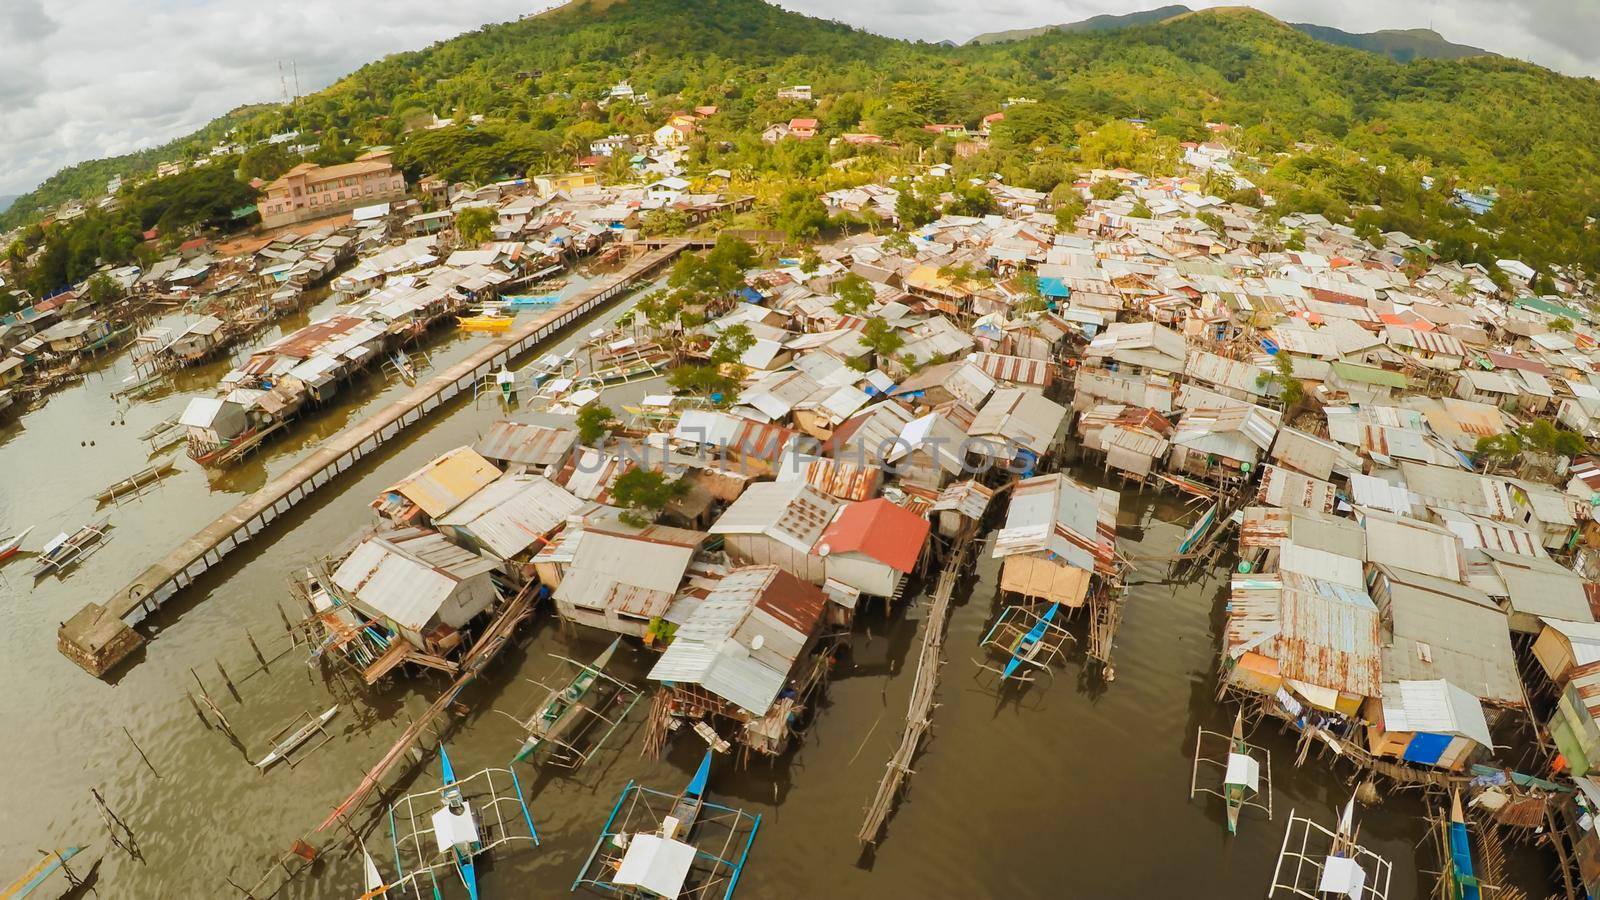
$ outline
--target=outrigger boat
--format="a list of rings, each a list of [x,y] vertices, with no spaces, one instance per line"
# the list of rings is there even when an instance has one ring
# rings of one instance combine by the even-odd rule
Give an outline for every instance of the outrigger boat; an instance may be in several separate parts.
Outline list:
[[[496,312],[486,311],[477,315],[457,317],[459,326],[463,329],[468,330],[502,331],[510,329],[514,321],[513,317],[507,316]]]
[[[254,765],[263,772],[277,762],[287,758],[292,752],[316,733],[338,713],[339,705],[335,705],[313,719],[278,742],[270,752]]]
[[[1012,649],[1011,656],[1005,665],[1002,675],[1003,678],[1010,678],[1025,661],[1030,661],[1039,648],[1039,643],[1059,609],[1059,603],[1052,603],[1041,618],[1023,636]]]
[[[445,808],[434,815],[433,819],[440,845],[444,847],[448,834],[452,836],[450,851],[454,858],[457,871],[472,900],[478,900],[478,891],[474,855],[482,850],[478,823],[470,807],[466,803],[445,746],[440,744],[440,752]]]
[[[551,690],[535,712],[522,723],[528,734],[512,762],[525,761],[544,746],[554,744],[569,752],[580,764],[587,757],[567,744],[586,712],[599,716],[622,693],[630,694],[629,710],[638,695],[637,691],[605,674],[605,670],[620,644],[620,637],[616,639],[588,665],[578,664],[563,657],[556,657],[578,666],[578,671],[565,687]],[[608,685],[618,689],[598,703],[585,704],[584,700]]]
[[[113,501],[122,495],[135,494],[150,485],[158,482],[169,472],[175,468],[176,453],[159,459],[143,469],[108,486],[95,494],[93,498],[102,503]]]
[[[392,356],[391,363],[404,382],[409,385],[414,385],[416,381],[416,371],[411,361],[405,354],[397,352]]]
[[[980,641],[980,645],[1005,658],[1003,667],[997,668],[983,661],[979,662],[980,667],[999,674],[1002,683],[1012,680],[1030,682],[1036,669],[1051,673],[1050,663],[1061,656],[1061,648],[1072,636],[1055,620],[1059,610],[1059,603],[1051,603],[1041,615],[1022,605],[1006,607]]]
[[[1449,821],[1446,826],[1448,837],[1448,868],[1445,874],[1446,879],[1445,888],[1448,900],[1482,900],[1482,886],[1475,874],[1470,840],[1458,790],[1452,794],[1452,803]]]
[[[760,816],[706,800],[705,796],[713,752],[707,752],[687,786],[676,796],[629,783],[623,791],[572,888],[586,886],[613,898],[688,898],[692,900],[730,899],[733,895],[760,824]]]
[[[74,846],[47,853],[31,868],[10,885],[0,891],[0,900],[21,900],[32,895],[53,874],[64,867],[66,862],[82,852],[84,848]]]
[[[183,440],[186,435],[186,429],[179,423],[177,415],[173,415],[156,424],[141,434],[140,439],[150,444],[151,452],[157,452]]]
[[[1240,813],[1246,805],[1265,810],[1271,820],[1271,781],[1270,754],[1264,749],[1246,742],[1243,734],[1242,711],[1235,716],[1231,736],[1198,728],[1190,797],[1201,792],[1217,795],[1225,801],[1228,833],[1236,835]],[[1198,783],[1201,762],[1222,768],[1224,773],[1220,787],[1203,787]],[[1207,755],[1205,748],[1210,737],[1212,745],[1224,745],[1227,749],[1220,759]]]
[[[1389,900],[1392,875],[1392,863],[1358,843],[1354,817],[1354,796],[1341,813],[1335,831],[1291,812],[1267,897],[1278,897],[1279,891],[1308,900],[1325,900],[1330,897],[1340,896],[1355,900]]]
[[[19,553],[22,543],[33,529],[32,525],[0,544],[0,563]]]
[[[103,519],[95,523],[83,526],[70,536],[63,532],[54,537],[42,548],[31,574],[36,579],[53,572],[60,573],[72,567],[99,548],[109,528],[109,521]]]
[[[486,769],[464,778],[459,777],[443,744],[439,745],[442,787],[402,798],[389,809],[390,828],[394,839],[397,880],[386,887],[392,893],[406,886],[420,897],[426,883],[436,899],[444,896],[438,872],[447,867],[453,869],[471,899],[479,898],[476,858],[510,841],[526,841],[538,846],[539,840],[515,773],[508,769]]]

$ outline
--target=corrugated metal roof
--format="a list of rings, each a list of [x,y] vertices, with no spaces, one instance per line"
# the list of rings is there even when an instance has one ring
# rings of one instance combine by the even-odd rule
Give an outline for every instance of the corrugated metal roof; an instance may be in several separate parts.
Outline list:
[[[560,428],[501,420],[492,424],[483,437],[474,445],[474,449],[485,458],[502,462],[541,467],[561,464],[579,439],[576,429]]]
[[[1477,697],[1442,679],[1426,681],[1405,681],[1382,684],[1383,728],[1390,732],[1451,734],[1465,736],[1486,747],[1492,746],[1492,739],[1480,704]]]
[[[459,447],[440,455],[385,491],[399,493],[423,510],[429,517],[440,517],[500,477],[501,471],[469,447]]]
[[[930,522],[885,499],[879,499],[845,505],[829,526],[816,546],[818,554],[862,553],[903,573],[909,573],[915,568],[930,530]]]
[[[1326,512],[1333,512],[1335,495],[1334,486],[1329,482],[1274,465],[1268,464],[1264,468],[1257,501],[1276,506],[1294,506]]]
[[[453,527],[466,533],[478,543],[502,559],[507,559],[524,551],[537,540],[564,524],[568,516],[575,514],[587,504],[540,475],[506,475],[479,491],[435,523],[442,528]]]
[[[1018,481],[1012,490],[1005,527],[997,532],[993,556],[999,558],[1016,554],[1044,554],[1074,567],[1103,574],[1114,572],[1116,547],[1115,516],[1120,497],[1117,492],[1104,489],[1096,490],[1057,473]]]
[[[1383,612],[1389,628],[1389,641],[1383,649],[1383,671],[1388,679],[1445,679],[1489,701],[1520,706],[1524,699],[1516,668],[1506,615],[1485,596],[1468,587],[1390,568],[1381,570],[1388,578]]]
[[[994,495],[994,490],[983,485],[974,479],[951,484],[942,490],[931,509],[935,511],[953,510],[968,518],[976,520],[981,519]]]
[[[1047,386],[1053,381],[1054,369],[1048,361],[1024,357],[987,353],[977,353],[971,358],[985,374],[995,381],[1013,384],[1043,387]],[[982,401],[981,396],[976,402],[970,401],[975,406]]]
[[[1365,584],[1362,561],[1325,550],[1296,543],[1292,539],[1282,542],[1278,564],[1280,571],[1299,575],[1356,589],[1364,590]]]
[[[713,534],[762,534],[803,553],[809,553],[840,507],[839,502],[819,492],[804,481],[785,481],[781,482],[761,482],[750,485],[709,530]]]
[[[740,568],[728,573],[688,617],[648,676],[654,681],[697,684],[756,716],[764,715],[778,695],[799,657],[820,623],[827,600],[820,588],[801,581],[774,565]]]
[[[333,584],[372,614],[382,616],[411,631],[422,631],[463,583],[492,571],[497,563],[452,544],[437,533],[415,528],[377,534],[362,542],[333,573]],[[478,598],[486,604],[490,597],[485,595]]]
[[[1455,581],[1463,581],[1465,574],[1458,538],[1446,529],[1413,519],[1367,510],[1362,520],[1367,536],[1367,559],[1371,562],[1402,568]]]
[[[1207,382],[1214,385],[1244,392],[1255,397],[1266,393],[1266,370],[1250,364],[1198,349],[1191,349],[1186,360],[1185,374],[1189,378]]]
[[[967,432],[970,437],[1008,440],[1037,454],[1042,454],[1050,448],[1059,434],[1068,413],[1067,409],[1046,398],[1038,391],[1021,387],[996,390],[990,399],[977,414]],[[1008,446],[1003,452],[1011,452]]]
[[[1594,620],[1584,589],[1583,579],[1571,570],[1552,560],[1511,554],[1485,548],[1484,553],[1491,559],[1494,571],[1504,583],[1510,604],[1514,612],[1544,617],[1551,617],[1581,622]]]
[[[1284,572],[1277,654],[1280,671],[1285,677],[1323,687],[1364,696],[1375,696],[1380,689],[1379,614],[1365,591]]]

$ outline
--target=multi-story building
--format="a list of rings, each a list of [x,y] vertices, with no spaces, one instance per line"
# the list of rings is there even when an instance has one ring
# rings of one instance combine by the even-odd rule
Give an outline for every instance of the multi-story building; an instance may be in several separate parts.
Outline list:
[[[359,207],[404,198],[406,190],[404,175],[393,166],[390,150],[385,149],[368,152],[349,163],[325,167],[310,163],[301,163],[267,186],[259,207],[263,225],[271,228],[350,211]]]

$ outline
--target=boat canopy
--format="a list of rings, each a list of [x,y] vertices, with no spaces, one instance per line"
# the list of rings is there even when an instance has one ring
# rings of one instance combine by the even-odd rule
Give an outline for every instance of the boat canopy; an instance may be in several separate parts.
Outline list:
[[[634,835],[613,880],[614,884],[637,887],[660,897],[675,898],[680,895],[695,857],[695,848],[689,844],[652,834],[641,833]]]

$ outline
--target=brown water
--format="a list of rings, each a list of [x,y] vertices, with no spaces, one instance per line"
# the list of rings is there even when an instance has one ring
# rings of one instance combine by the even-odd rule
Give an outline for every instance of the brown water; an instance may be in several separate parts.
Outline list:
[[[66,579],[28,584],[24,559],[0,569],[1,759],[8,777],[0,835],[0,882],[33,864],[37,848],[90,842],[102,897],[238,897],[223,879],[253,885],[277,854],[315,827],[444,684],[444,678],[415,680],[358,698],[336,697],[297,649],[257,672],[246,629],[270,656],[286,647],[277,605],[288,607],[287,572],[340,544],[372,521],[368,502],[378,491],[442,451],[472,440],[501,413],[491,401],[459,400],[295,509],[152,617],[155,634],[143,659],[111,685],[90,678],[55,650],[55,628],[89,599],[98,599],[327,436],[407,389],[374,376],[351,386],[342,405],[314,414],[214,487],[189,461],[157,491],[112,510],[112,539]],[[877,854],[864,860],[854,839],[862,812],[900,735],[921,621],[862,617],[813,724],[793,754],[740,771],[724,758],[712,772],[710,795],[764,817],[738,897],[1141,897],[1176,894],[1204,898],[1262,897],[1291,807],[1329,823],[1350,789],[1314,767],[1293,768],[1291,742],[1265,730],[1256,738],[1273,748],[1275,821],[1247,810],[1237,838],[1226,837],[1220,801],[1187,799],[1196,727],[1226,730],[1229,717],[1211,699],[1226,574],[1185,586],[1165,583],[1158,564],[1135,575],[1116,649],[1117,681],[1108,686],[1086,676],[1081,651],[1061,671],[1002,703],[988,688],[974,659],[996,602],[995,563],[987,559],[953,611],[934,730]],[[118,411],[109,394],[130,369],[125,354],[0,435],[0,536],[36,524],[30,548],[93,517],[91,492],[145,464],[139,433],[185,403],[176,393]],[[555,897],[565,894],[626,781],[672,791],[682,787],[704,747],[684,734],[659,763],[638,755],[642,702],[605,751],[576,775],[521,769],[542,847],[503,853],[481,874],[485,897]],[[606,643],[600,634],[565,635],[543,614],[522,647],[514,648],[463,699],[474,711],[448,741],[458,773],[505,765],[519,743],[515,725],[490,709],[526,712],[538,690],[520,680],[553,672],[548,652],[589,659]],[[1418,868],[1431,868],[1416,800],[1395,798],[1360,815],[1363,842],[1395,863],[1393,899],[1420,897]],[[341,702],[332,741],[301,764],[260,774],[250,765],[285,721]],[[1183,535],[1176,504],[1150,494],[1124,496],[1121,536],[1137,556],[1168,555]],[[280,896],[347,898],[359,894],[360,860],[334,855]],[[246,744],[244,752],[199,723],[184,694],[194,668]],[[90,786],[136,831],[144,862],[109,851]],[[446,365],[486,338],[457,336],[432,348],[435,365]],[[393,874],[385,827],[366,836],[373,855]],[[630,649],[621,668],[638,681],[650,664],[645,651]],[[190,391],[212,383],[227,363],[181,376]],[[438,784],[432,757],[411,772],[420,788]],[[234,676],[239,700],[222,688],[216,660]],[[159,778],[139,760],[123,728],[148,752]]]

